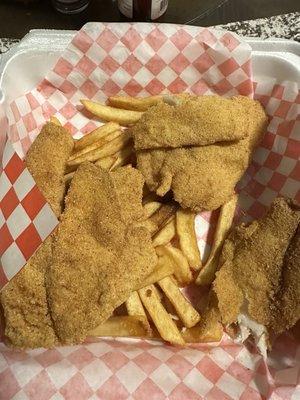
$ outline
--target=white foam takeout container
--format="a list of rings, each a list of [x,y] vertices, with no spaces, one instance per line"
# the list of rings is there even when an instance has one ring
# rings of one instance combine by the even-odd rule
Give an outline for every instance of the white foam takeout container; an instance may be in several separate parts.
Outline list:
[[[76,33],[75,31],[33,30],[23,38],[21,42],[6,53],[0,56],[0,104],[5,114],[10,103],[19,97],[29,92],[40,83],[40,82],[53,67]],[[267,40],[262,40],[258,38],[246,38],[247,42],[252,48],[253,81],[263,83],[266,79],[270,85],[270,80],[276,83],[287,81],[300,82],[300,43],[294,42],[288,40],[271,38]],[[18,375],[18,371],[26,369],[29,374],[33,374],[35,362],[34,358],[35,354],[33,350],[22,366],[22,361],[16,366],[12,365],[13,374]],[[68,378],[69,370],[63,371],[51,364],[46,372],[53,375],[58,384]],[[220,354],[216,352],[215,360],[224,367],[229,357],[226,352],[220,349]],[[290,383],[294,375],[286,379],[288,369],[292,373],[293,368],[288,368],[285,364],[278,373],[283,381]],[[229,387],[232,392],[232,398],[236,399],[241,397],[236,394],[239,389],[238,382],[234,381]],[[257,383],[253,378],[252,386],[263,393],[264,389],[261,382]],[[250,365],[248,353],[243,361],[245,366]],[[67,357],[69,349],[59,349]],[[154,349],[155,354],[162,352],[161,348]],[[203,384],[205,378],[199,383],[194,384],[198,387]],[[81,351],[77,346],[72,351]],[[263,381],[266,385],[266,377],[264,376]],[[25,385],[25,377],[21,383]],[[20,363],[20,370],[16,369]],[[166,347],[165,352],[170,352]],[[98,374],[95,380],[99,380]],[[98,355],[102,352],[97,350]],[[191,378],[193,382],[197,379]],[[110,347],[105,343],[104,346]],[[293,395],[292,399],[297,398]],[[283,382],[279,381],[279,385]]]

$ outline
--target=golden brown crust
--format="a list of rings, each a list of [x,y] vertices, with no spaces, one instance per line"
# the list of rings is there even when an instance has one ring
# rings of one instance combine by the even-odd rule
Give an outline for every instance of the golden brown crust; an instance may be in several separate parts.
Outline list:
[[[201,146],[221,142],[240,140],[248,136],[249,132],[248,124],[251,122],[247,119],[247,111],[243,105],[239,100],[239,97],[229,99],[216,96],[206,96],[192,97],[192,96],[175,106],[171,106],[165,103],[160,103],[150,108],[133,127],[132,130],[136,150],[140,150],[160,148],[176,148],[186,146]]]
[[[218,208],[232,197],[235,185],[241,177],[247,167],[248,163],[249,154],[245,143],[246,139],[229,145],[212,145],[208,146],[167,150],[162,149],[139,152],[137,158],[138,168],[141,170],[150,189],[155,190],[159,195],[163,195],[171,189],[175,199],[184,208],[190,208],[196,211],[209,210],[213,210]]]
[[[149,232],[144,228],[135,227],[134,221],[142,214],[141,200],[142,194],[143,180],[140,173],[132,168],[127,168],[114,173],[107,172],[94,165],[87,163],[80,166],[73,178],[66,200],[66,209],[62,216],[53,247],[53,261],[47,276],[47,289],[51,313],[58,336],[63,343],[76,343],[85,339],[88,331],[106,320],[112,313],[115,308],[124,302],[129,295],[153,269],[157,260],[152,244]]]
[[[239,96],[230,101],[238,110],[242,107],[244,111],[243,124],[248,134],[244,139],[218,143],[218,136],[213,136],[212,132],[208,133],[215,139],[210,145],[200,146],[182,146],[175,148],[168,148],[168,143],[162,148],[137,151],[137,166],[142,173],[149,188],[161,196],[172,189],[174,197],[183,208],[190,208],[196,211],[216,209],[228,201],[234,192],[234,188],[246,169],[251,158],[253,149],[260,139],[266,125],[267,118],[260,104],[248,98]],[[185,103],[186,108],[189,104],[197,103],[196,99]],[[210,101],[219,101],[217,97],[210,97]],[[165,140],[162,133],[161,141]],[[224,138],[231,136],[224,134]],[[152,107],[150,112],[154,112]]]
[[[52,326],[52,322],[48,310],[44,280],[45,272],[51,259],[51,237],[49,237],[42,244],[18,275],[13,278],[1,292],[1,303],[3,308],[5,319],[5,334],[7,342],[10,346],[19,348],[52,347],[56,344],[57,339]]]
[[[300,210],[288,201],[282,198],[278,198],[274,202],[266,216],[260,220],[254,222],[247,227],[242,225],[234,229],[224,244],[220,262],[221,269],[217,274],[214,284],[214,289],[217,295],[223,322],[227,324],[235,323],[242,307],[246,305],[248,316],[255,321],[269,328],[275,325],[279,314],[274,313],[274,308],[281,296],[282,290],[286,291],[287,287],[282,287],[282,276],[287,274],[284,260],[285,254],[290,241],[294,234],[300,221]],[[287,261],[294,272],[290,277],[298,274],[296,266],[288,257]],[[291,298],[295,298],[295,286],[291,289],[293,294]],[[290,322],[294,323],[295,319],[291,318]],[[298,251],[293,248],[290,252]],[[288,279],[287,283],[292,281]]]
[[[273,309],[271,325],[272,333],[277,335],[290,328],[300,319],[300,224],[297,231],[292,240],[286,253],[280,279],[280,287],[276,295],[275,303]]]
[[[51,259],[52,234],[42,244],[20,272],[12,279],[2,291],[0,296],[5,318],[5,333],[7,341],[11,346],[20,348],[53,347],[57,341],[48,310],[45,285],[45,274]],[[64,181],[65,166],[73,147],[73,140],[70,135],[65,129],[50,123],[44,127],[27,154],[26,163],[39,188],[50,204],[58,217],[60,213],[62,200],[65,188]]]
[[[26,160],[26,165],[44,196],[53,209],[56,215],[60,215],[63,200],[65,191],[64,179],[65,165],[73,149],[74,143],[73,139],[69,133],[64,128],[48,122],[42,129],[27,153]]]
[[[117,197],[120,205],[122,205],[121,210],[120,209],[124,223],[130,223],[133,221],[143,218],[144,213],[142,203],[143,190],[144,180],[142,175],[139,171],[128,166],[128,167],[119,168],[111,175],[113,182],[114,187],[116,191]]]

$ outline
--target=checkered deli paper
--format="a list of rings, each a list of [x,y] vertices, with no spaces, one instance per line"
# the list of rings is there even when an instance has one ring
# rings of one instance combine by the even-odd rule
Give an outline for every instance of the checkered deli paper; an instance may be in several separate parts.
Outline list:
[[[242,39],[228,32],[196,27],[161,24],[111,24],[89,23],[78,32],[55,66],[39,86],[10,104],[6,112],[8,128],[1,125],[0,147],[3,151],[0,182],[0,282],[2,287],[23,267],[42,241],[54,230],[58,223],[51,209],[42,196],[22,160],[41,127],[54,114],[77,139],[101,123],[81,114],[79,98],[87,98],[104,101],[109,95],[123,94],[137,96],[184,92],[199,94],[215,93],[226,96],[240,94],[254,97],[262,102],[270,118],[270,123],[260,146],[255,153],[252,163],[239,184],[240,205],[246,220],[262,216],[274,198],[279,194],[293,198],[300,203],[300,105],[299,82],[279,81],[266,77],[262,82],[253,82],[251,72],[251,49]],[[134,399],[143,400],[250,399],[295,400],[300,398],[299,371],[300,346],[295,336],[291,331],[277,340],[266,363],[255,349],[237,345],[225,335],[221,343],[194,345],[184,349],[152,341],[133,339],[106,339],[71,347],[61,347],[49,350],[40,349],[23,352],[11,350],[0,342],[0,399],[77,400],[93,399],[110,400]],[[200,214],[195,221],[200,249],[209,248],[217,216],[216,212]]]

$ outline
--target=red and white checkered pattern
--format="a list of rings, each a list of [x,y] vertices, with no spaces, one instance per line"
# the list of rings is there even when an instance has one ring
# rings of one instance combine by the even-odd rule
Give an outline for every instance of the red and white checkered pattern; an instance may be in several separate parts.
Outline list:
[[[76,137],[80,137],[95,127],[95,123],[90,116],[78,112],[81,97],[104,101],[108,96],[118,94],[137,96],[153,95],[164,92],[173,93],[188,91],[195,94],[212,93],[231,95],[238,94],[253,95],[253,86],[251,80],[250,47],[232,34],[194,27],[184,27],[173,25],[134,24],[90,24],[86,25],[75,37],[53,69],[36,89],[14,101],[10,106],[8,116],[10,124],[9,137],[20,155],[23,156],[38,133],[41,125],[54,113],[60,120]]]
[[[240,194],[239,201],[239,213],[236,220],[247,222],[262,217],[274,199],[278,196],[288,197],[293,199],[300,204],[300,98],[300,94],[298,86],[288,81],[279,84],[271,82],[254,82],[254,98],[262,103],[270,120],[267,130],[260,145],[256,150],[251,164],[238,185],[237,190]],[[198,229],[198,239],[200,247],[205,254],[207,250],[207,245],[211,245],[218,211],[211,213],[202,213],[196,222]]]
[[[24,163],[19,157],[13,148],[11,142],[7,141],[4,149],[2,161],[2,173],[0,177],[0,289],[19,272],[33,253],[53,230],[58,223],[57,218],[41,193]]]
[[[89,399],[114,400],[127,399],[146,400],[150,398],[175,400],[192,399],[198,400],[205,399],[218,400],[222,399],[245,400],[274,398],[281,399],[293,398],[291,387],[296,385],[298,369],[294,366],[288,370],[273,367],[268,381],[267,376],[270,372],[260,356],[253,351],[236,344],[225,337],[218,347],[212,344],[195,345],[191,348],[181,349],[156,342],[131,339],[109,339],[79,346],[65,347],[48,350],[36,350],[24,352],[13,351],[0,344],[0,399],[31,399],[35,400],[66,399],[78,400]],[[287,335],[283,341],[279,342],[271,355],[277,356],[277,352],[282,350],[282,345],[288,345],[286,352],[291,357],[295,357],[297,350],[297,342]],[[278,388],[277,383],[290,385],[285,392]]]
[[[91,24],[86,25],[75,37],[54,68],[37,88],[13,102],[8,111],[9,128],[8,135],[19,155],[23,158],[43,123],[54,113],[77,138],[83,135],[99,124],[89,115],[83,115],[78,107],[80,98],[103,100],[114,94],[143,95],[186,91],[198,94],[217,93],[221,95],[241,94],[254,96],[264,104],[270,117],[270,125],[261,145],[254,156],[254,160],[238,187],[241,194],[240,210],[246,220],[261,215],[276,195],[281,194],[300,200],[299,185],[299,115],[300,89],[296,83],[270,81],[251,83],[250,48],[233,34],[201,28],[160,24]],[[296,399],[299,394],[299,367],[296,362],[300,349],[293,336],[285,335],[278,341],[272,354],[272,365],[268,367],[256,352],[237,345],[225,337],[220,345],[204,345],[181,349],[152,342],[132,340],[107,340],[70,348],[16,352],[0,344],[0,398],[9,399],[142,399],[154,398],[159,399]],[[46,205],[21,161],[7,143],[6,165],[10,163],[13,167],[1,176],[1,204],[0,225],[6,233],[0,236],[0,248],[7,250],[29,227],[34,227],[42,239],[48,235],[58,222],[49,215],[38,219],[39,213]],[[219,212],[199,214],[196,221],[197,234],[201,250],[211,243]],[[24,259],[35,251],[38,243],[33,241],[23,253],[18,246],[13,254],[20,266],[19,252]],[[26,195],[33,196],[35,207],[27,209]],[[27,175],[19,186],[17,174]],[[24,216],[9,224],[15,214]],[[4,279],[11,278],[9,271]]]
[[[260,218],[266,211],[275,197],[279,195],[292,198],[300,204],[300,101],[299,88],[290,82],[284,82],[281,84],[274,84],[274,82],[255,83],[255,91],[254,98],[260,101],[263,105],[270,119],[269,126],[260,146],[256,151],[253,157],[253,162],[239,184],[239,189],[241,192],[241,204],[246,216],[245,220],[248,221],[254,218]]]

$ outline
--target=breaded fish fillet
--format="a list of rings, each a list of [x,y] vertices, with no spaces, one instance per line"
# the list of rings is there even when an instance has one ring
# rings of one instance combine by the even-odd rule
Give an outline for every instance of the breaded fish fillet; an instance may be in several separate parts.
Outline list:
[[[201,146],[221,142],[238,140],[248,136],[247,115],[247,110],[240,101],[238,97],[231,99],[224,98],[216,96],[189,96],[174,107],[164,102],[150,108],[132,128],[132,132],[134,139],[135,150],[141,150],[159,148],[176,148],[186,146]]]
[[[253,222],[248,226],[241,225],[235,228],[224,243],[220,261],[220,268],[213,285],[218,298],[218,303],[222,318],[222,322],[226,325],[238,323],[243,330],[242,334],[244,338],[251,333],[260,331],[258,341],[262,335],[277,334],[290,327],[299,319],[299,304],[300,298],[299,283],[294,281],[299,275],[299,258],[294,258],[299,252],[299,237],[295,238],[288,249],[289,244],[295,234],[298,225],[300,221],[300,208],[289,201],[279,197],[274,202],[269,211],[262,219]]]
[[[74,176],[66,200],[66,207],[61,219],[53,247],[53,262],[47,273],[47,291],[52,317],[56,331],[62,343],[78,343],[86,338],[88,331],[106,320],[112,313],[115,308],[124,302],[132,291],[140,285],[144,278],[152,272],[157,260],[148,230],[134,224],[143,217],[142,200],[143,177],[135,168],[128,167],[119,169],[115,172],[110,173],[90,163],[86,163],[80,166]]]
[[[74,143],[73,139],[68,131],[62,127],[56,125],[52,123],[47,123],[43,128],[31,146],[26,157],[26,165],[36,182],[38,187],[43,194],[57,216],[59,216],[61,212],[65,191],[64,176],[66,167],[66,163],[73,149]]]
[[[233,111],[229,112],[234,129],[221,133],[228,126],[223,124],[215,136],[212,129],[208,130],[207,145],[199,145],[204,138],[200,136],[198,145],[182,130],[182,136],[180,140],[181,124],[175,134],[175,141],[171,145],[180,144],[175,148],[170,148],[169,134],[165,134],[165,130],[161,128],[160,149],[154,143],[152,149],[137,150],[137,167],[142,173],[149,189],[162,196],[172,189],[174,197],[183,208],[190,208],[196,211],[216,209],[229,200],[233,193],[235,186],[248,166],[254,148],[260,140],[266,126],[267,118],[260,104],[245,97],[239,96],[231,100],[226,99],[226,104],[231,104],[231,109],[237,108],[237,122],[232,115]],[[141,140],[142,125],[137,132],[133,129],[135,146],[141,147],[150,145],[151,135],[149,141],[146,137],[147,126],[144,141]],[[184,103],[187,110],[191,105],[198,104],[198,100],[191,100]],[[209,98],[212,104],[214,100],[219,104],[220,98],[214,96]],[[154,121],[154,106],[149,111]],[[209,118],[206,114],[208,121],[214,120],[215,116],[213,113]],[[164,126],[165,120],[159,119],[160,125]],[[238,137],[237,130],[243,133]],[[169,127],[169,119],[165,125]],[[188,117],[192,120],[192,114]],[[224,110],[228,109],[224,105]]]
[[[272,315],[271,325],[272,331],[275,335],[279,334],[295,325],[300,318],[300,223],[285,255],[281,280],[280,288],[276,296],[274,304],[274,311]]]
[[[52,234],[42,244],[20,272],[13,278],[1,292],[1,303],[4,311],[5,321],[5,333],[8,343],[12,346],[21,348],[50,347],[54,345],[57,339],[53,329],[52,322],[48,310],[45,285],[45,273],[51,260],[51,252]],[[56,215],[59,217],[65,188],[64,181],[65,166],[73,148],[73,139],[64,128],[48,123],[42,130],[28,151],[26,158],[26,164],[41,191],[53,209]]]

